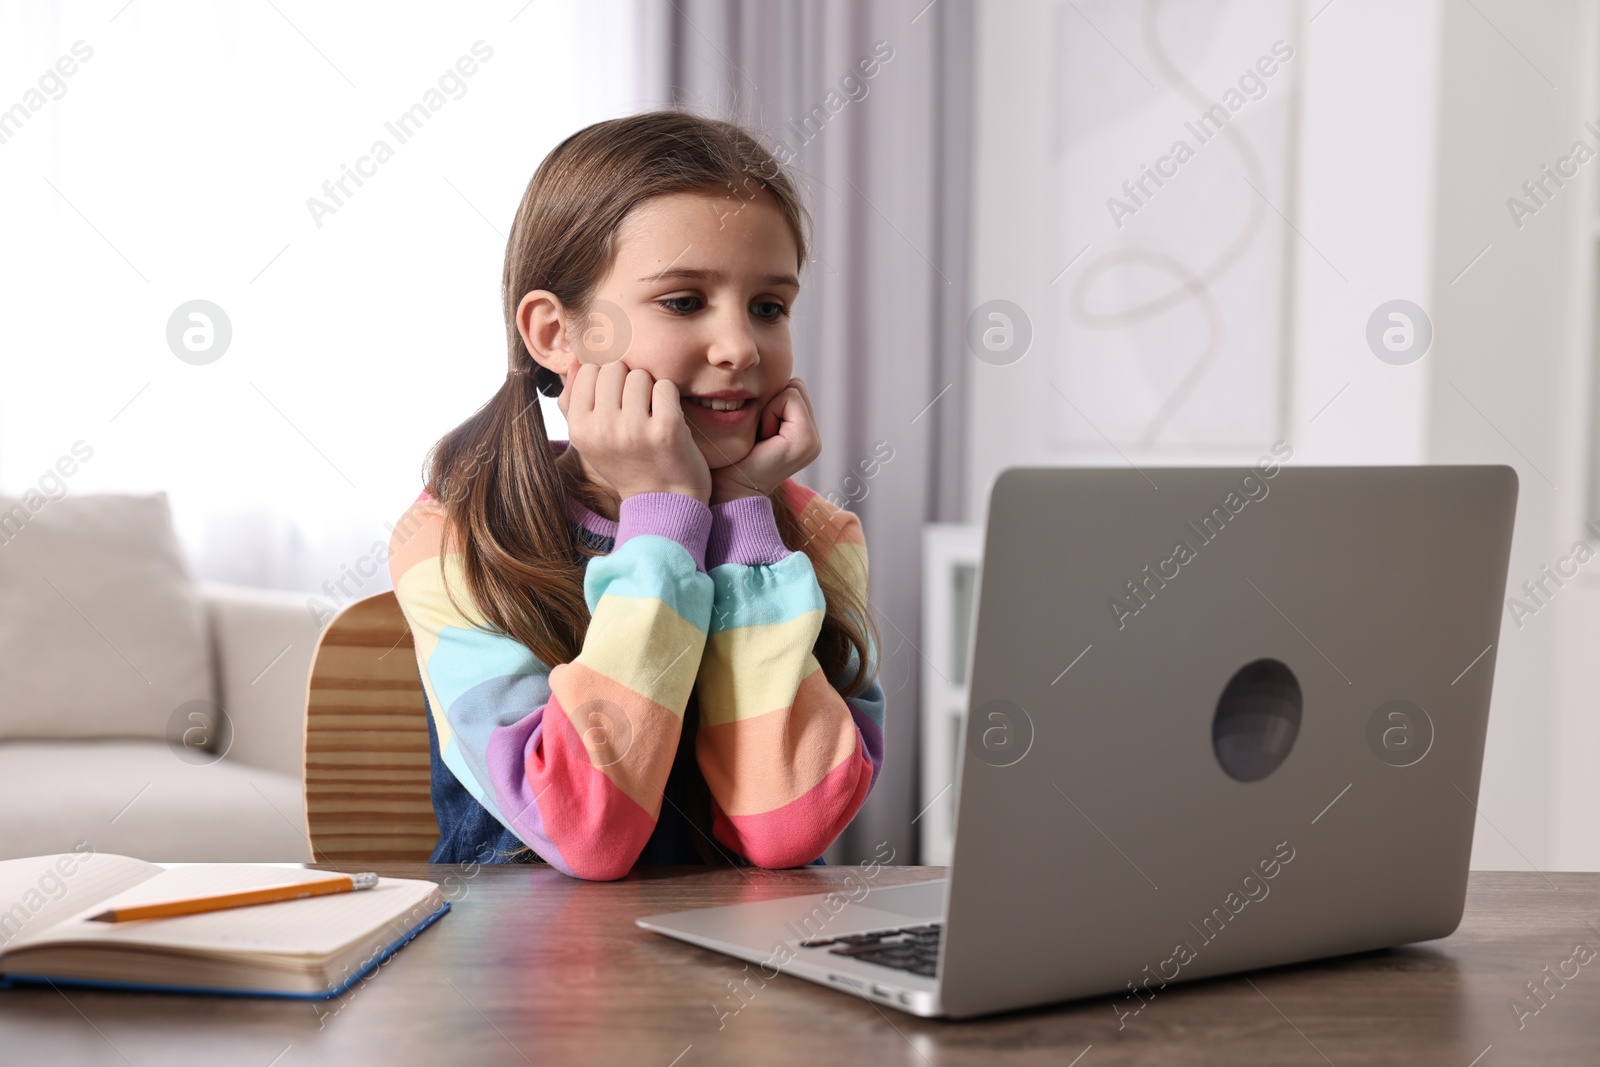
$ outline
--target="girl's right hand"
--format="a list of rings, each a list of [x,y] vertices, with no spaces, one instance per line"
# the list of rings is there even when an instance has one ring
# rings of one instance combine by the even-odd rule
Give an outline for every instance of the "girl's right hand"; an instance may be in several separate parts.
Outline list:
[[[673,492],[709,502],[712,477],[707,463],[692,438],[674,382],[655,379],[645,370],[628,368],[621,359],[602,364],[575,363],[569,370],[557,403],[568,423],[570,440],[587,467],[611,486],[620,499],[647,492]]]

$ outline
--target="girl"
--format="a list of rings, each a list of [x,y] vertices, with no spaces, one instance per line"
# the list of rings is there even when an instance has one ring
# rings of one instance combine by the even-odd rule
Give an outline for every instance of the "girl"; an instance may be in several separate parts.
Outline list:
[[[582,879],[619,879],[637,863],[745,862],[778,868],[816,862],[861,807],[882,766],[884,706],[868,605],[864,544],[857,519],[789,479],[821,452],[808,392],[793,372],[788,320],[806,258],[805,210],[789,177],[752,135],[735,125],[669,109],[598,123],[570,136],[542,162],[523,195],[508,243],[502,290],[510,364],[504,387],[430,452],[425,489],[391,536],[390,577],[411,630],[430,715],[433,802],[441,833],[432,861],[541,860]],[[537,398],[555,395],[572,439],[549,442]]]

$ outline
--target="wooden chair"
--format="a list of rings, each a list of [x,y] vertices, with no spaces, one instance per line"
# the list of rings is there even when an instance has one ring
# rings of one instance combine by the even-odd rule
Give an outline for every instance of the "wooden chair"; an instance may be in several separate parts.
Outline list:
[[[392,590],[347,604],[323,630],[314,653],[308,684],[304,773],[308,833],[315,862],[344,866],[383,861],[426,861],[439,838],[430,794],[430,749],[423,690],[419,679],[412,635]]]

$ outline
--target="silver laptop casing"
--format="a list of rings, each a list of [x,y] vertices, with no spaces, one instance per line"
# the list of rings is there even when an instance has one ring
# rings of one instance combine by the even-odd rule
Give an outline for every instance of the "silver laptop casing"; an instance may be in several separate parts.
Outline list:
[[[912,1012],[960,1018],[1102,994],[1125,1024],[1179,982],[1446,936],[1462,915],[1517,492],[1515,471],[1500,465],[1266,468],[1011,468],[992,484],[971,659],[969,712],[957,771],[955,844],[947,884],[788,898],[640,918],[639,925],[762,964],[763,978],[782,970]],[[1302,696],[1299,728],[1285,758],[1263,777],[1241,782],[1222,770],[1212,736],[1220,697],[1239,668],[1267,657],[1292,671]],[[794,920],[821,907],[830,919],[823,936],[943,919],[946,926],[937,977],[931,980],[797,946]]]

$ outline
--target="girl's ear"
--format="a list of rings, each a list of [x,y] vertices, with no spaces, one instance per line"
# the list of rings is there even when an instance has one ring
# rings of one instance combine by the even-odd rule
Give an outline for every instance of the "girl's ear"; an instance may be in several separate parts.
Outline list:
[[[565,324],[567,313],[559,298],[547,290],[535,290],[526,294],[519,303],[516,315],[517,328],[527,350],[536,363],[552,373],[558,380],[564,378],[569,368],[576,360]]]

